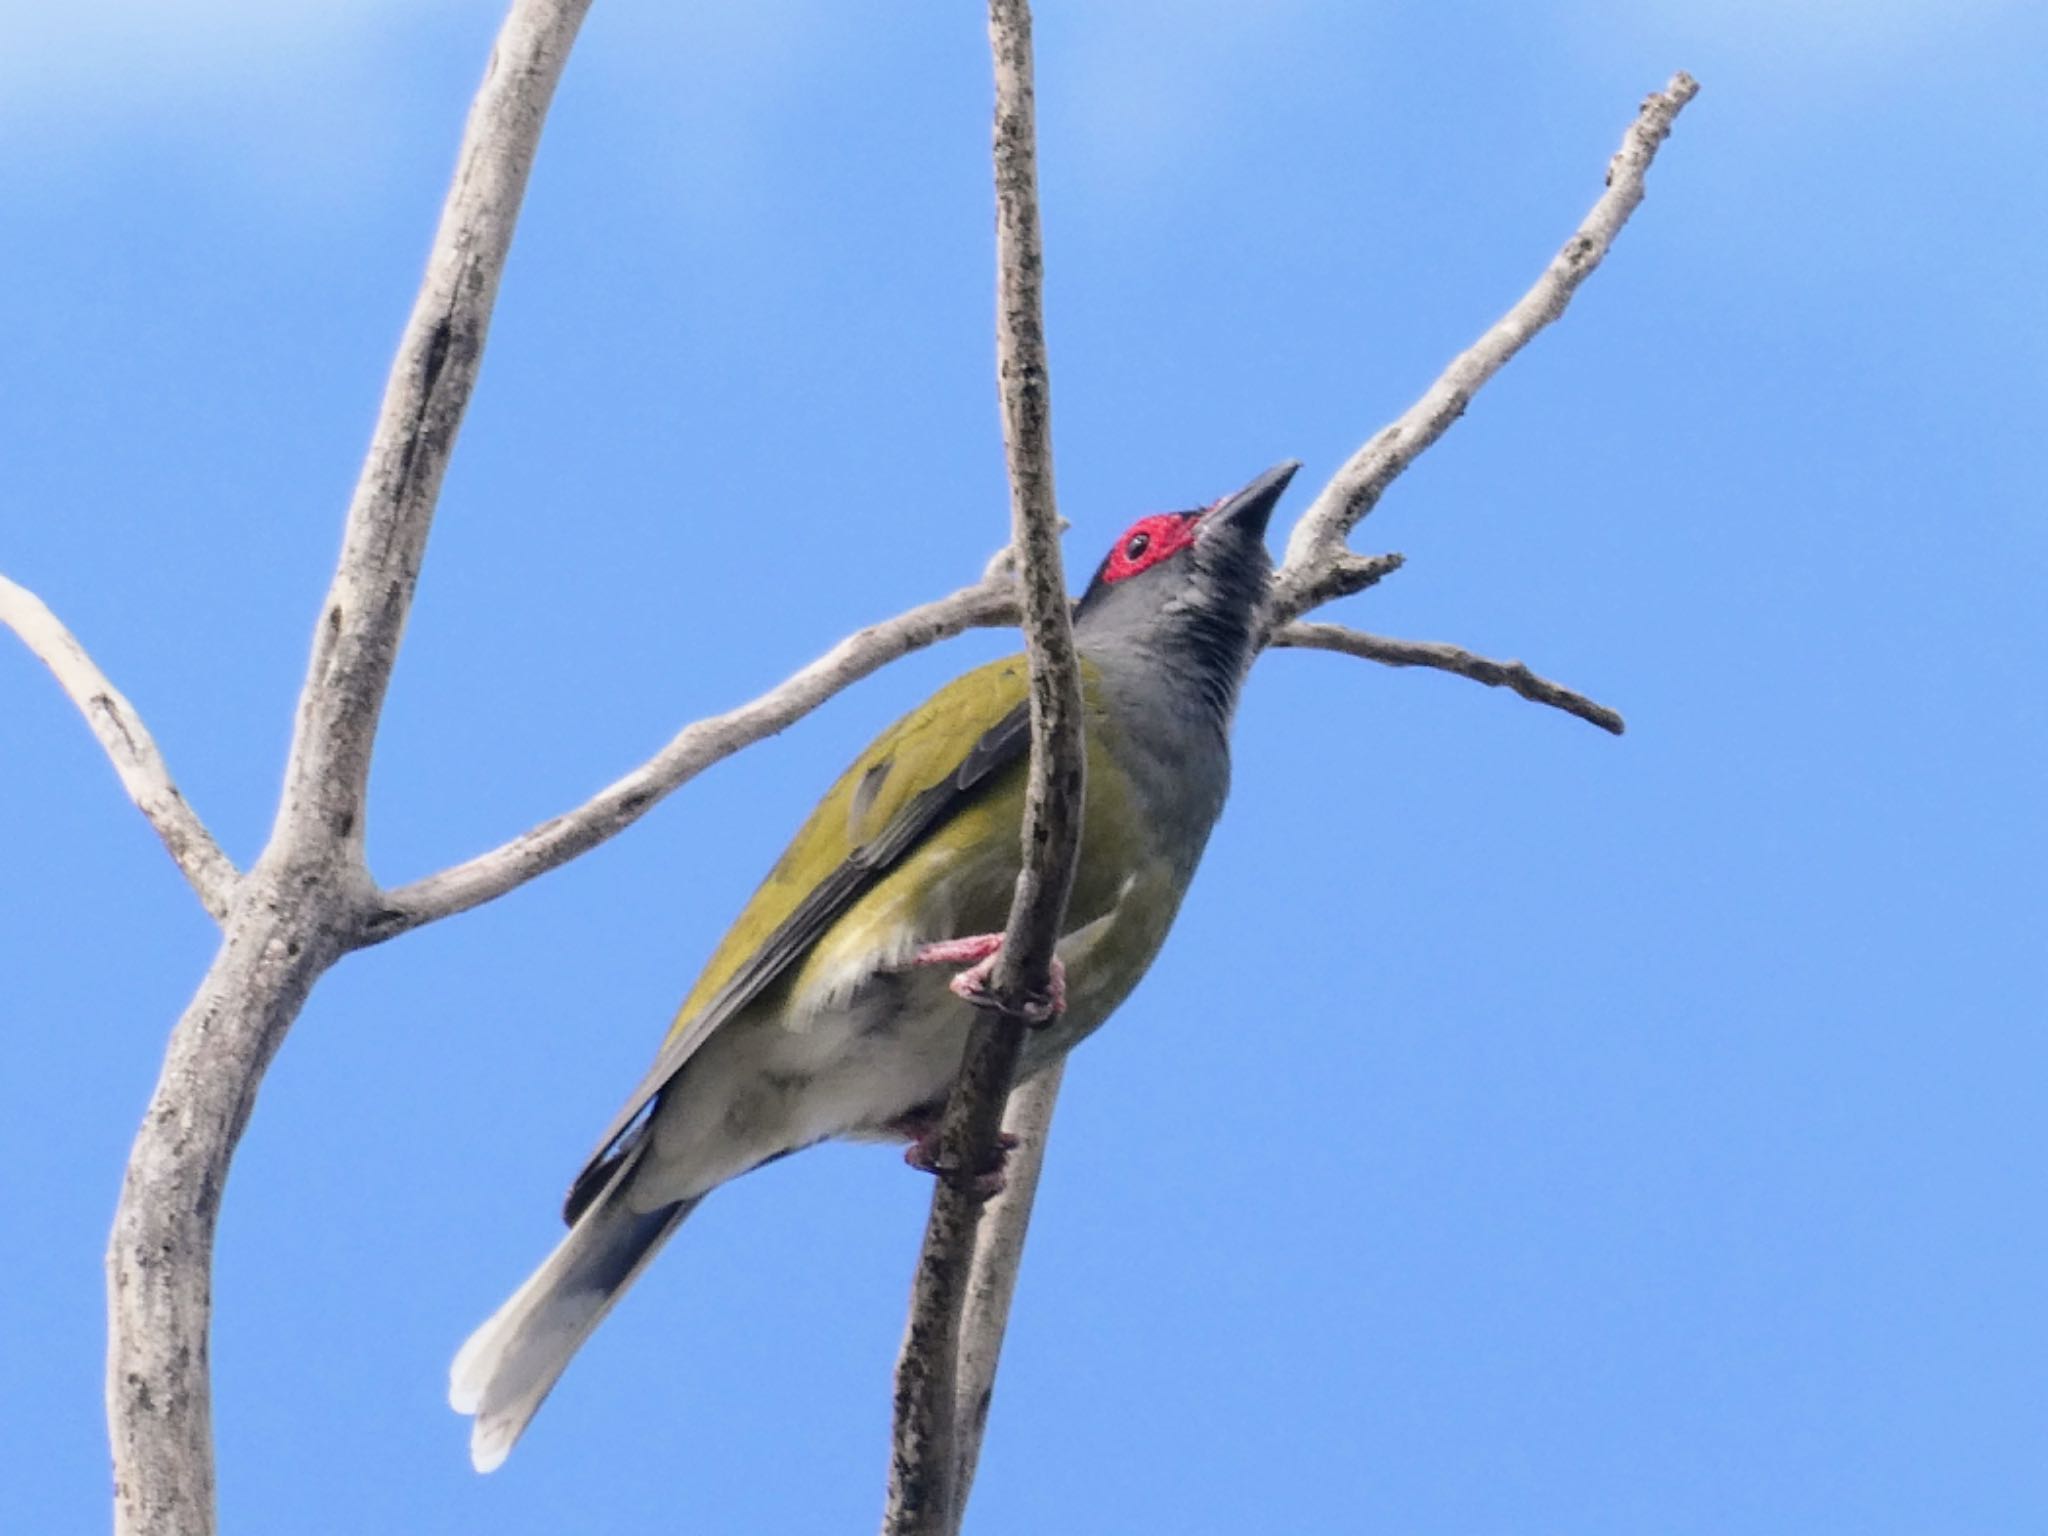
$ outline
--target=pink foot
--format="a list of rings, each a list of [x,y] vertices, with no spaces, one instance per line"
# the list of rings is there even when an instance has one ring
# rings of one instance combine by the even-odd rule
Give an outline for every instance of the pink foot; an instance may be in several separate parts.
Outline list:
[[[912,1138],[904,1153],[904,1160],[909,1166],[939,1177],[948,1177],[953,1171],[942,1161],[938,1146],[939,1125],[936,1118],[910,1117],[896,1125]],[[1004,1191],[1007,1182],[1006,1165],[1008,1154],[1019,1145],[1019,1137],[1002,1131],[997,1137],[994,1166],[968,1177],[967,1189],[983,1198],[990,1198]]]
[[[921,947],[912,957],[912,965],[967,964],[968,968],[955,975],[949,983],[950,991],[976,1007],[989,1008],[999,1006],[987,989],[1003,944],[1002,934],[984,934],[937,942]],[[1063,963],[1055,956],[1050,967],[1048,995],[1027,1000],[1023,1013],[1025,1022],[1035,1029],[1047,1026],[1066,1010],[1066,987]]]

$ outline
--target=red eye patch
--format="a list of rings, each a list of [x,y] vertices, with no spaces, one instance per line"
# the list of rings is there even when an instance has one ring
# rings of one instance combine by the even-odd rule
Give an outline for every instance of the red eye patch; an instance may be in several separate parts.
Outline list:
[[[1112,584],[1131,577],[1169,558],[1194,542],[1194,528],[1199,512],[1153,514],[1140,519],[1121,536],[1103,566],[1102,580]]]

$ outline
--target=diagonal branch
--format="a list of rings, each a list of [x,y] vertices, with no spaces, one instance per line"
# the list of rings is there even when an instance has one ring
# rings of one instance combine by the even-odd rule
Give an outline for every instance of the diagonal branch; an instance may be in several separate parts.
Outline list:
[[[0,575],[0,623],[14,630],[29,651],[44,663],[83,716],[106,753],[125,791],[155,831],[206,909],[218,922],[226,919],[240,875],[176,785],[156,743],[129,700],[111,683],[68,629],[36,594]]]
[[[1535,674],[1519,661],[1496,661],[1446,643],[1410,641],[1377,635],[1333,624],[1296,622],[1279,631],[1269,643],[1276,648],[1315,649],[1343,653],[1395,667],[1428,667],[1462,676],[1489,686],[1506,687],[1526,699],[1554,707],[1618,736],[1626,728],[1620,713],[1570,689]]]
[[[663,798],[713,764],[793,724],[839,692],[896,659],[971,628],[1010,625],[1017,617],[1015,587],[999,561],[980,582],[852,634],[770,691],[734,709],[687,725],[655,756],[578,807],[548,820],[496,849],[437,874],[382,894],[366,925],[363,942],[376,942],[490,901],[592,849],[634,823]]]
[[[906,1334],[896,1373],[890,1478],[882,1530],[892,1536],[948,1536],[960,1528],[965,1485],[959,1453],[961,1333],[985,1196],[975,1177],[991,1165],[1029,1019],[1042,1008],[1080,845],[1084,772],[1079,665],[1073,644],[1052,472],[1048,369],[1042,319],[1042,245],[1037,202],[1030,10],[1026,0],[989,0],[989,29],[995,80],[994,171],[997,207],[998,373],[1031,686],[1032,751],[1023,829],[1023,863],[991,992],[996,1005],[976,1020],[938,1132],[939,1176],[916,1273]],[[1014,1209],[1028,1217],[1028,1192],[1020,1188]]]
[[[1536,283],[1494,326],[1458,357],[1408,411],[1365,443],[1327,484],[1293,530],[1270,600],[1268,626],[1273,630],[1301,616],[1321,600],[1314,593],[1319,574],[1344,556],[1347,534],[1370,512],[1389,485],[1461,416],[1479,390],[1542,329],[1561,317],[1580,284],[1599,264],[1643,198],[1648,170],[1680,111],[1697,94],[1698,84],[1682,71],[1645,100],[1608,169],[1606,190]]]
[[[429,255],[425,276],[392,365],[373,436],[347,513],[342,551],[318,624],[298,709],[277,825],[306,846],[337,846],[360,870],[366,785],[377,724],[418,579],[442,479],[475,384],[497,292],[547,109],[590,0],[515,0],[497,39],[465,129],[453,183]]]

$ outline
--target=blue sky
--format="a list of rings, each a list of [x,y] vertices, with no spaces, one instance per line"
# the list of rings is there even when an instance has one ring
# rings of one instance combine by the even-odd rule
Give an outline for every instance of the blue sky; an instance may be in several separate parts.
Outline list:
[[[1297,1529],[1462,1533],[2021,1531],[2048,1525],[2044,1072],[2044,320],[2040,10],[2015,3],[1132,4],[1041,7],[1039,68],[1057,458],[1077,568],[1137,512],[1201,502],[1289,455],[1315,484],[1521,291],[1583,212],[1639,96],[1682,66],[1704,82],[1608,266],[1360,530],[1411,565],[1343,615],[1368,627],[1518,656],[1626,712],[1623,740],[1460,680],[1288,653],[1261,662],[1240,716],[1233,802],[1158,969],[1070,1072],[974,1508],[978,1532]],[[975,8],[785,0],[678,7],[607,1],[590,22],[546,139],[390,703],[373,781],[372,862],[391,884],[462,858],[585,796],[697,716],[751,696],[851,628],[969,579],[1003,535],[1004,499],[991,374],[987,60]],[[441,1395],[450,1352],[553,1241],[555,1200],[728,919],[824,783],[877,726],[1003,641],[984,634],[907,662],[688,788],[623,839],[495,906],[347,961],[323,982],[268,1079],[229,1191],[217,1269],[216,1416],[227,1527],[270,1531],[859,1530],[879,1508],[891,1363],[928,1186],[883,1149],[824,1149],[762,1171],[712,1201],[597,1338],[502,1473],[476,1479]],[[238,860],[261,846],[307,640],[360,454],[497,14],[490,4],[101,4],[12,13],[0,78],[0,570],[42,592],[144,712],[191,797]],[[9,1398],[0,1529],[90,1532],[105,1522],[100,1253],[128,1139],[213,933],[50,680],[0,642],[1,1151],[18,1195],[0,1245]]]

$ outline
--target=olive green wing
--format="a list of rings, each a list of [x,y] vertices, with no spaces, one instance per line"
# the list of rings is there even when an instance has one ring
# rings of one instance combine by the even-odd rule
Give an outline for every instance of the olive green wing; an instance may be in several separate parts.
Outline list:
[[[563,1216],[572,1223],[625,1158],[659,1095],[708,1035],[777,982],[859,898],[1005,768],[1029,754],[1028,675],[1023,657],[1012,657],[974,670],[948,685],[877,738],[834,784],[741,913],[684,1002],[653,1065],[611,1122],[568,1192]],[[963,757],[959,743],[973,742]]]

